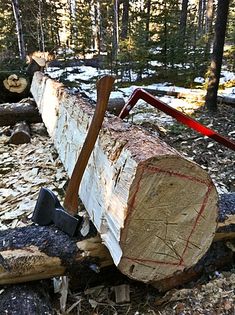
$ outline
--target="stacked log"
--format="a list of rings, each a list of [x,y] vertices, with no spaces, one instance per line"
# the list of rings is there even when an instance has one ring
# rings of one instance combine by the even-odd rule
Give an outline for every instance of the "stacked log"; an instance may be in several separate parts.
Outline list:
[[[216,190],[212,181],[208,175],[199,165],[187,160],[175,150],[158,138],[153,136],[139,127],[125,123],[118,118],[109,116],[105,120],[97,143],[82,180],[79,195],[84,205],[100,235],[103,243],[107,246],[115,264],[121,272],[134,279],[149,283],[164,280],[196,264],[204,255],[210,246],[215,234],[217,223],[217,204],[218,198]],[[69,91],[61,84],[37,72],[34,76],[32,83],[31,90],[48,131],[53,140],[62,161],[70,176],[85,137],[94,110],[87,100],[78,95],[70,95]]]

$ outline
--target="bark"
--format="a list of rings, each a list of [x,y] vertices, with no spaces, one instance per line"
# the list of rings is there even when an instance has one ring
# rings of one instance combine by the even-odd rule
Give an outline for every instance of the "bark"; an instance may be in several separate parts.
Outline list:
[[[119,27],[119,7],[118,0],[114,0],[113,7],[114,16],[113,19],[113,56],[114,60],[116,60],[118,52],[119,46],[119,33],[118,29]]]
[[[42,122],[42,120],[37,108],[34,102],[30,101],[24,101],[26,102],[18,103],[12,103],[0,104],[0,126],[15,125],[15,124],[24,120],[28,122],[29,123],[35,123]]]
[[[18,38],[19,55],[20,59],[24,60],[26,57],[25,45],[24,40],[23,34],[22,23],[20,13],[19,3],[18,0],[12,0],[12,7],[15,19],[16,24],[17,40]]]
[[[178,271],[192,266],[202,257],[209,247],[213,239],[217,223],[217,192],[208,174],[199,166],[187,160],[176,151],[161,140],[140,127],[125,123],[120,119],[111,115],[106,117],[93,153],[89,161],[80,186],[79,195],[94,224],[99,232],[104,243],[108,248],[118,269],[131,278],[145,282],[151,282],[166,278]],[[50,79],[38,72],[34,77],[31,90],[48,131],[52,138],[59,155],[69,175],[71,175],[86,134],[88,126],[94,111],[89,103],[80,96],[70,95],[62,84]],[[49,103],[47,95],[51,95]]]
[[[188,0],[182,0],[182,6],[180,20],[180,33],[182,37],[182,42],[184,43],[185,34],[186,30],[187,18],[188,4]]]
[[[215,35],[211,63],[209,71],[209,78],[205,104],[208,109],[212,111],[217,111],[217,96],[220,76],[223,56],[223,52],[225,37],[227,21],[228,16],[229,4],[229,0],[218,0],[217,13],[215,28]]]
[[[146,15],[146,42],[150,41],[149,40],[150,23],[151,9],[151,0],[148,0],[146,4],[146,12],[147,10]]]
[[[49,288],[49,284],[45,281],[30,283],[14,285],[9,286],[5,286],[3,292],[1,292],[0,307],[0,314],[23,315],[27,314],[34,315],[53,315],[54,313],[52,306],[50,302],[50,297],[48,293]]]
[[[122,40],[127,39],[128,35],[128,31],[129,17],[129,0],[124,0],[123,3],[122,21],[121,28],[121,32],[120,36]]]
[[[0,231],[0,284],[22,283],[24,282],[45,279],[57,276],[80,273],[85,273],[88,269],[98,271],[100,267],[104,267],[113,263],[108,252],[97,235],[95,229],[91,230],[86,239],[81,237],[71,238],[54,226],[38,226],[32,225],[25,227]]]
[[[11,136],[10,135],[9,143],[17,145],[20,144],[29,143],[31,140],[30,132],[30,128],[28,124],[24,121],[19,123],[17,123],[14,127]]]

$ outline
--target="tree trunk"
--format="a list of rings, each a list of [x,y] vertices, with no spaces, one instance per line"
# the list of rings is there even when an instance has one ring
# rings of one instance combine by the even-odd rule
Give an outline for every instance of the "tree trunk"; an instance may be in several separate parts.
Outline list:
[[[26,100],[25,102],[19,103],[12,103],[0,104],[0,126],[4,126],[13,125],[24,120],[28,122],[29,123],[35,123],[42,122],[42,120],[37,108],[32,100]]]
[[[151,0],[147,0],[146,7],[146,30],[145,28],[146,32],[146,42],[150,41],[149,40],[150,23],[151,9]]]
[[[119,7],[118,0],[113,0],[113,10],[114,14],[113,23],[113,56],[114,60],[116,60],[118,52],[119,46],[119,30],[118,32],[119,24]]]
[[[188,4],[188,0],[182,0],[182,6],[180,20],[180,32],[182,43],[184,43],[186,29],[187,19]]]
[[[217,223],[217,202],[218,198],[215,187],[208,175],[201,167],[187,160],[176,151],[158,138],[150,134],[145,130],[133,125],[127,125],[117,117],[109,116],[105,120],[93,153],[89,161],[80,186],[79,195],[94,224],[101,236],[102,240],[109,250],[117,267],[125,274],[131,278],[145,282],[150,282],[166,278],[178,271],[193,265],[204,255],[213,239]],[[89,103],[78,95],[74,96],[68,94],[63,85],[50,79],[38,72],[34,76],[31,89],[49,133],[53,139],[59,155],[70,176],[74,166],[94,110]],[[51,95],[49,104],[47,95]]]
[[[218,89],[221,70],[223,56],[223,52],[225,37],[227,21],[228,16],[229,4],[229,0],[218,0],[217,13],[215,28],[215,35],[212,56],[211,63],[209,71],[209,78],[205,104],[208,109],[212,111],[217,111],[217,95]]]
[[[122,40],[127,39],[128,35],[128,31],[129,17],[129,0],[123,0],[123,4],[122,21],[121,34],[120,36]]]
[[[18,38],[19,55],[20,59],[25,60],[26,56],[24,39],[23,35],[22,24],[20,13],[19,4],[18,0],[12,0],[12,6],[15,19],[16,24],[17,40]]]

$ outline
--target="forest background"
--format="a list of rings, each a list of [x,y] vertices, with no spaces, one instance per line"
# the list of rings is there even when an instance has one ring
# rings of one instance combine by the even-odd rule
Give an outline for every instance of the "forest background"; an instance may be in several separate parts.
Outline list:
[[[167,1],[157,0],[93,0],[89,1],[79,0],[30,0],[5,0],[0,2],[0,64],[1,70],[25,66],[26,55],[29,55],[35,51],[50,52],[52,57],[62,50],[64,59],[82,59],[91,56],[97,61],[95,66],[108,68],[119,77],[131,80],[131,71],[135,71],[137,75],[137,81],[142,81],[145,73],[148,73],[147,80],[151,82],[160,82],[167,80],[174,84],[185,86],[192,86],[194,77],[210,78],[209,82],[214,81],[212,89],[216,90],[210,95],[211,100],[208,104],[209,109],[217,109],[216,98],[222,61],[227,70],[234,71],[235,67],[235,0],[173,0]],[[209,87],[205,84],[205,88]]]

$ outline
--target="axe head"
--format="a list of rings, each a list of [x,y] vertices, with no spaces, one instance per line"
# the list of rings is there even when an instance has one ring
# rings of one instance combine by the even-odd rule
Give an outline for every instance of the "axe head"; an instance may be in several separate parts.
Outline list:
[[[75,217],[69,214],[61,205],[58,199],[54,193],[50,190],[46,188],[41,188],[32,217],[32,221],[40,225],[47,225],[54,224],[60,229],[66,233],[71,236],[75,236],[78,231],[78,228],[82,222],[82,217]]]

